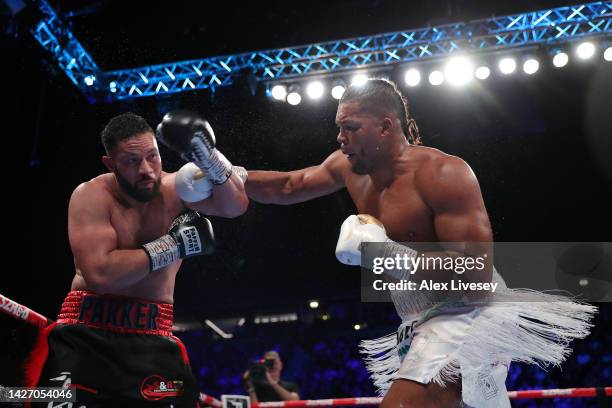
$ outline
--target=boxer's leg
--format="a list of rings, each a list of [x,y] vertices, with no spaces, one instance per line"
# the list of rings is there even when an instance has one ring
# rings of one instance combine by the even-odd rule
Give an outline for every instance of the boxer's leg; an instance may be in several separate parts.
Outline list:
[[[465,339],[465,333],[469,332],[474,313],[468,313],[441,315],[436,316],[416,326],[413,336],[409,343],[409,348],[402,360],[393,382],[383,401],[381,406],[386,408],[397,407],[462,407],[462,384],[460,368],[457,362],[453,357],[462,346]]]
[[[442,386],[432,382],[428,384],[422,384],[411,380],[397,379],[393,383],[388,392],[385,396],[380,406],[382,408],[396,408],[400,407],[405,408],[413,407],[434,408],[446,408],[461,407],[461,381],[449,383]]]

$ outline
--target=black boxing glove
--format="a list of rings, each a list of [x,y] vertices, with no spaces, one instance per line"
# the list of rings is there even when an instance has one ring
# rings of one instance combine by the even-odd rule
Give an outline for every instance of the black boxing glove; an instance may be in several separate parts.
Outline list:
[[[184,160],[193,162],[203,171],[208,179],[215,185],[224,184],[232,174],[232,164],[215,147],[216,142],[214,133],[209,123],[198,115],[187,111],[168,112],[157,127],[156,136],[162,143],[180,155]]]
[[[198,213],[194,211],[187,211],[179,216],[173,221],[167,234],[149,243],[142,245],[150,260],[150,271],[156,271],[180,259],[201,255],[208,255],[215,251],[216,244],[212,226],[209,220]]]

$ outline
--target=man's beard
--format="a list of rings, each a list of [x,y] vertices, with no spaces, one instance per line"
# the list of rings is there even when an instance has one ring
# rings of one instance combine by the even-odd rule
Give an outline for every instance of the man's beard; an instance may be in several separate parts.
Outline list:
[[[115,171],[115,175],[117,179],[118,183],[122,189],[127,195],[140,202],[147,202],[151,201],[158,195],[160,188],[161,183],[161,179],[153,180],[153,185],[152,189],[148,190],[142,190],[131,184],[124,178],[121,175],[118,171]]]

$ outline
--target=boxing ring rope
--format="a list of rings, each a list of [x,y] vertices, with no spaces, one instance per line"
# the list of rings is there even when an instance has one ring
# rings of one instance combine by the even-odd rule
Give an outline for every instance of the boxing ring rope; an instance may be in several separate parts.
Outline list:
[[[217,408],[221,408],[222,406],[222,402],[217,399],[201,392],[200,391],[199,398],[199,402],[205,405],[206,406],[211,406]]]
[[[0,294],[0,311],[1,311],[17,319],[39,328],[42,328],[53,322],[51,320],[36,312]]]
[[[297,407],[320,406],[324,406],[328,407],[333,406],[375,406],[380,404],[382,400],[382,397],[362,397],[358,398],[342,398],[332,399],[310,400],[285,401],[277,402],[266,402],[251,404],[251,407],[255,408],[276,407]]]
[[[542,390],[510,391],[508,393],[510,399],[533,399],[556,398],[576,398],[595,397],[599,395],[612,396],[612,387],[591,387],[589,388],[548,389]],[[378,405],[382,402],[382,397],[365,397],[361,398],[344,398],[332,399],[310,400],[287,401],[275,402],[264,402],[250,405],[254,408],[266,408],[279,407],[292,408],[316,406],[323,406],[327,407],[336,406],[373,406]]]
[[[592,387],[586,388],[549,389],[537,390],[509,391],[508,394],[510,399],[533,399],[556,398],[575,398],[608,397],[612,396],[612,387]],[[255,403],[250,405],[254,408],[264,408],[281,407],[292,408],[316,406],[322,406],[326,407],[337,406],[373,406],[378,405],[382,402],[382,397],[360,397],[356,398],[343,398],[312,400],[305,400]],[[12,317],[25,322],[35,327],[42,328],[53,322],[52,320],[0,294],[0,311]],[[203,404],[217,408],[221,408],[223,404],[219,400],[204,393],[200,392],[199,400]]]

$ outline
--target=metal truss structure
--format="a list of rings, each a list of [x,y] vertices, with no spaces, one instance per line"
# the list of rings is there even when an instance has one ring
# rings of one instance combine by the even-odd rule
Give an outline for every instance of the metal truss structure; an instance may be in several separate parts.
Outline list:
[[[40,0],[37,3],[42,14],[42,18],[31,31],[33,36],[50,55],[53,60],[78,88],[84,90],[96,84],[97,79],[104,76],[94,61],[81,44],[72,33],[68,27],[59,17],[46,0]]]
[[[35,37],[75,84],[85,93],[95,90],[115,99],[124,99],[176,93],[198,89],[211,89],[231,85],[239,75],[249,74],[259,82],[273,82],[314,75],[323,75],[354,70],[376,68],[394,64],[446,56],[455,52],[480,53],[530,46],[555,44],[587,37],[610,37],[612,33],[612,1],[603,1],[465,22],[449,24],[293,47],[213,57],[104,72],[100,71],[93,60],[45,0],[38,0],[44,18],[32,31]]]

